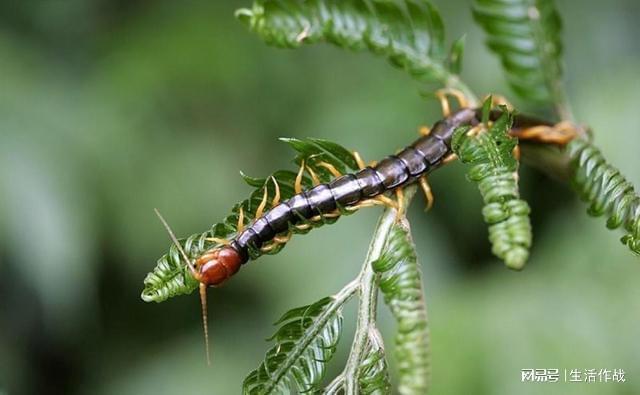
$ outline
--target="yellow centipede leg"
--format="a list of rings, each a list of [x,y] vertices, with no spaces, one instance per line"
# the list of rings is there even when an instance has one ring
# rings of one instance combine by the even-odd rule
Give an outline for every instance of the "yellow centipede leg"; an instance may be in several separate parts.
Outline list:
[[[352,154],[360,170],[364,169],[366,166],[366,165],[361,156],[357,151],[353,151]]]
[[[301,164],[301,166],[296,176],[295,182],[294,185],[294,190],[296,194],[298,194],[302,192],[302,180],[305,167],[304,159]]]
[[[341,214],[338,210],[331,212],[323,214],[322,217],[327,218],[336,218],[341,216]]]
[[[306,230],[312,227],[311,226],[311,225],[307,223],[303,223],[305,224],[299,224],[295,225],[295,228],[302,231]]]
[[[425,197],[426,201],[426,206],[425,211],[429,211],[432,207],[434,202],[434,198],[432,190],[429,184],[426,176],[424,176],[419,179],[419,184]]]
[[[358,210],[362,208],[371,207],[380,205],[384,205],[386,204],[381,201],[373,199],[365,199],[359,203],[345,208],[348,211],[353,212]]]
[[[275,243],[282,244],[287,243],[291,238],[293,233],[289,232],[286,235],[282,236],[275,236],[273,239]]]
[[[314,187],[320,184],[321,183],[320,180],[314,171],[308,166],[307,165],[306,169],[309,173],[312,179]]]
[[[565,144],[577,137],[581,133],[579,127],[569,121],[562,121],[553,127],[564,137],[559,139],[559,144]]]
[[[448,99],[448,95],[454,97],[457,101],[460,108],[465,108],[469,107],[469,101],[465,94],[461,91],[456,89],[451,88],[439,89],[435,94],[437,98],[440,102],[443,115],[447,118],[451,113],[451,106]]]
[[[397,188],[395,191],[397,203],[396,217],[396,221],[400,221],[404,215],[404,193],[402,188]]]
[[[205,239],[205,240],[219,244],[225,245],[229,245],[230,243],[231,242],[227,239],[215,237],[209,237]]]
[[[443,164],[447,164],[458,159],[458,156],[454,153],[452,153],[450,154],[444,158],[442,162]]]
[[[442,89],[435,92],[435,94],[436,98],[440,101],[441,109],[444,116],[447,117],[450,115],[451,111],[450,104],[447,97],[445,90]]]
[[[468,136],[472,137],[477,135],[483,131],[485,130],[485,125],[481,124],[478,124],[470,129],[466,134]]]
[[[512,153],[515,159],[519,162],[521,157],[521,153],[520,146],[518,145],[516,145],[513,149]]]
[[[238,219],[237,224],[237,233],[239,233],[243,231],[244,229],[244,211],[242,206],[240,206],[239,211]]]
[[[323,167],[329,171],[333,176],[337,178],[342,176],[342,173],[335,168],[332,164],[322,161],[321,161],[317,164],[322,167]]]
[[[384,195],[380,195],[374,198],[374,199],[379,201],[383,203],[385,206],[398,210],[398,204],[392,199]]]
[[[261,246],[261,251],[265,253],[266,253],[274,249],[277,244],[275,243],[271,243],[262,247]]]
[[[257,219],[261,217],[263,213],[267,203],[268,197],[268,189],[266,184],[265,183],[263,197],[261,201],[261,202],[256,210],[255,217]]]
[[[281,196],[280,192],[280,188],[278,183],[275,177],[271,176],[271,180],[273,181],[275,190],[275,195],[272,201],[272,207],[274,207],[279,204]]]
[[[427,136],[431,133],[431,129],[427,126],[421,126],[419,129],[419,134],[422,136]]]
[[[461,91],[457,89],[449,88],[448,87],[447,92],[451,96],[455,97],[460,107],[461,108],[465,108],[469,107],[469,101],[465,94]]]
[[[512,132],[512,135],[524,140],[531,140],[546,143],[550,143],[562,145],[566,144],[577,136],[579,135],[579,129],[573,124],[567,121],[563,121],[553,126],[542,125],[531,127],[525,129]]]

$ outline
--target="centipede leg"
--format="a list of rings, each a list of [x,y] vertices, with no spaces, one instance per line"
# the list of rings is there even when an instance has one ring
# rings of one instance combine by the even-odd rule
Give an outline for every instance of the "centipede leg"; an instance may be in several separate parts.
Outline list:
[[[443,164],[447,164],[458,159],[458,156],[454,153],[450,153],[452,154],[447,155],[442,161]]]
[[[329,171],[333,176],[337,178],[343,175],[342,174],[339,170],[337,170],[332,164],[322,161],[321,161],[317,164],[322,167],[323,167]]]
[[[392,199],[384,195],[378,195],[373,199],[379,201],[384,205],[390,208],[392,208],[398,210],[398,204]]]
[[[257,219],[261,217],[262,217],[264,210],[266,207],[267,202],[268,198],[268,189],[266,183],[264,186],[264,190],[263,197],[261,201],[261,202],[256,210],[255,217]]]
[[[360,155],[357,151],[353,151],[352,153],[360,170],[364,169],[367,166]],[[368,166],[370,167],[374,167],[377,163],[377,161],[371,161]]]
[[[312,227],[312,225],[308,223],[303,223],[305,224],[299,224],[295,225],[295,228],[301,231],[303,231],[307,230]]]
[[[286,235],[282,236],[275,236],[273,239],[272,243],[269,244],[262,247],[261,246],[261,251],[264,253],[271,251],[278,245],[287,243],[291,238],[293,234],[290,230]]]
[[[239,233],[243,231],[244,229],[244,211],[242,206],[240,206],[239,211],[237,225],[237,232]]]
[[[360,170],[364,169],[366,166],[366,165],[358,151],[353,151],[352,154]]]
[[[224,238],[212,237],[208,237],[204,240],[219,244],[224,245],[228,245],[232,242],[229,240]],[[239,230],[238,233],[242,231],[240,230]]]
[[[321,183],[319,178],[315,172],[310,168],[312,167],[307,166],[306,169],[307,171],[310,175],[314,186],[316,186],[320,184]]]
[[[422,136],[427,136],[431,133],[431,129],[428,126],[424,125],[426,126],[421,126],[419,129],[419,134]]]
[[[383,201],[372,199],[365,199],[359,203],[345,208],[346,211],[354,212],[362,208],[377,206],[381,205],[386,206],[387,206],[387,204],[382,202]]]
[[[521,153],[520,146],[518,143],[513,149],[512,153],[514,158],[519,162],[521,157]]]
[[[470,129],[466,134],[468,136],[475,136],[482,132],[482,131],[486,130],[486,126],[482,124],[478,124]]]
[[[510,134],[524,140],[531,140],[546,143],[551,143],[561,145],[566,144],[580,134],[580,129],[570,122],[564,121],[552,126],[541,125],[528,128],[522,130],[514,131]]]
[[[297,174],[295,179],[294,188],[295,194],[300,194],[302,191],[302,181],[305,167],[305,163],[304,160],[302,160],[300,168]]]
[[[404,215],[405,208],[404,205],[404,193],[402,188],[397,188],[395,191],[397,203],[396,217],[396,221],[400,221]]]
[[[448,117],[451,113],[451,107],[447,96],[453,96],[457,101],[460,108],[465,108],[469,107],[469,100],[463,92],[459,90],[451,88],[438,89],[435,93],[436,97],[440,102],[442,110],[443,116]]]
[[[271,176],[271,179],[274,185],[275,193],[274,192],[274,197],[271,204],[272,206],[273,207],[274,207],[279,204],[281,196],[280,192],[280,188],[278,183],[275,177]]]
[[[446,94],[444,90],[443,91],[442,89],[435,92],[436,97],[440,102],[442,114],[446,117],[450,116],[451,110],[450,104],[449,102]]]
[[[291,238],[293,233],[291,232],[289,232],[283,236],[275,236],[273,239],[275,243],[282,244],[287,243]]]
[[[429,211],[432,207],[434,202],[434,198],[432,190],[428,182],[428,180],[426,176],[424,176],[419,179],[419,184],[424,195],[426,200],[426,206],[425,211]]]

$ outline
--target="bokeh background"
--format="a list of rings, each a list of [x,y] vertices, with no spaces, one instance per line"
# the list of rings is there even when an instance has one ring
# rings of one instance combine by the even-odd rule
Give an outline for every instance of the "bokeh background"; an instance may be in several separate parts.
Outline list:
[[[223,288],[209,293],[213,365],[206,367],[198,297],[180,297],[162,304],[146,304],[139,299],[143,278],[170,244],[152,208],[160,208],[180,236],[202,231],[226,215],[229,208],[249,193],[237,172],[263,176],[278,168],[291,167],[292,152],[277,137],[324,137],[360,151],[368,160],[379,158],[414,140],[419,124],[430,124],[439,117],[436,101],[419,96],[422,87],[381,59],[321,45],[290,51],[269,48],[232,17],[235,8],[249,5],[248,1],[0,0],[0,394],[238,394],[243,377],[258,365],[270,345],[263,340],[274,330],[271,324],[283,311],[336,292],[358,273],[379,209],[370,209],[296,239],[280,254],[259,259]],[[510,273],[491,255],[476,188],[465,180],[461,166],[453,164],[431,178],[437,201],[434,210],[425,215],[418,199],[409,213],[424,274],[433,341],[433,394],[640,394],[640,262],[617,241],[621,233],[605,231],[602,220],[589,219],[571,189],[525,167],[521,189],[534,208],[535,246],[526,271]],[[640,24],[640,3],[635,0],[585,1],[559,1],[564,19],[568,89],[577,117],[594,128],[599,146],[636,184],[640,186]],[[509,93],[496,60],[482,46],[483,35],[470,19],[469,0],[438,1],[448,29],[448,41],[468,33],[464,77],[478,93]],[[521,368],[625,369],[626,384],[521,384]],[[354,326],[353,305],[346,310],[344,338],[328,373],[334,374],[342,368]],[[390,345],[395,325],[381,308],[381,325]]]

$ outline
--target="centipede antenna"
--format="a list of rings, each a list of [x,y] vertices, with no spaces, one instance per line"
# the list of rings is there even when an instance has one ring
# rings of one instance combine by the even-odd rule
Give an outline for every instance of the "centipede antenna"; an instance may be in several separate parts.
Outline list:
[[[200,283],[199,288],[200,299],[202,312],[203,326],[205,341],[205,350],[206,354],[207,364],[209,366],[211,365],[210,350],[209,340],[208,325],[208,318],[207,295],[207,285],[203,283]]]
[[[168,234],[173,243],[176,247],[185,261],[190,270],[194,276],[198,273],[195,268],[180,244],[177,239],[174,233],[167,222],[160,213],[158,209],[154,208],[156,214],[165,228]]]

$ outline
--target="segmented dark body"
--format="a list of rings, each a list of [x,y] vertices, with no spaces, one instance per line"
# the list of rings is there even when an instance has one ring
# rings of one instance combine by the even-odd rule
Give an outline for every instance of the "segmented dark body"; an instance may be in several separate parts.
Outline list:
[[[333,212],[339,208],[346,208],[413,182],[437,168],[451,152],[451,138],[458,127],[466,125],[475,125],[480,122],[480,111],[472,109],[461,109],[434,125],[429,135],[420,138],[412,144],[395,155],[388,156],[373,167],[367,167],[355,173],[342,176],[326,184],[321,184],[294,196],[269,210],[242,231],[230,244],[241,256],[244,264],[249,258],[249,248],[258,249],[272,240],[276,235],[288,231],[289,227],[305,222],[316,216]],[[522,117],[516,117],[514,129],[534,125],[547,124],[541,121]],[[492,120],[501,115],[498,110],[491,113]]]

